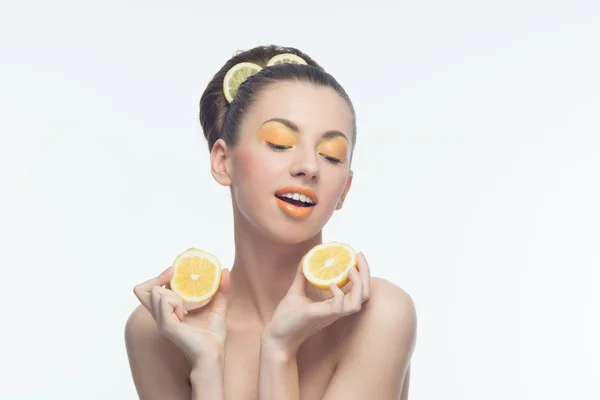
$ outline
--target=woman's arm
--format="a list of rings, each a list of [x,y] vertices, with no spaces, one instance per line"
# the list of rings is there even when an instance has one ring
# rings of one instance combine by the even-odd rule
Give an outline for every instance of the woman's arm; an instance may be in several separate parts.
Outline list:
[[[157,329],[155,321],[146,309],[140,306],[130,315],[125,328],[125,341],[132,377],[140,400],[189,400],[191,396],[191,389],[189,384],[190,368],[189,362],[179,349]]]
[[[328,400],[353,399],[404,400],[408,399],[408,386],[411,358],[416,344],[417,322],[416,311],[411,297],[404,291],[390,282],[380,279],[373,279],[373,289],[371,299],[365,306],[352,331],[352,336],[348,338],[341,358],[323,399]]]
[[[263,338],[261,342],[259,369],[259,400],[299,400],[299,380],[296,354],[287,354],[272,346],[272,344]]]
[[[191,400],[222,400],[225,398],[224,389],[224,359],[219,359],[217,360],[211,360],[203,365],[197,365],[193,367],[190,375],[190,379],[192,390]]]
[[[229,270],[223,268],[219,289],[208,304],[190,312],[186,309],[183,299],[168,286],[169,282],[173,275],[173,267],[169,267],[158,276],[135,286],[133,291],[142,306],[137,308],[126,323],[125,338],[133,379],[141,399],[189,399],[193,394],[194,400],[201,393],[204,400],[224,400],[223,382],[224,356],[227,331],[225,317],[228,293],[230,288]]]
[[[355,399],[404,400],[408,399],[408,386],[410,362],[415,347],[417,322],[415,309],[411,297],[404,291],[386,280],[374,279],[371,299],[364,306],[347,338],[341,358],[323,399],[328,400]],[[300,400],[297,362],[295,353],[286,354],[263,339],[260,355],[259,386],[259,400]]]
[[[410,364],[405,375],[404,382],[402,388],[401,400],[408,400],[409,389],[410,385]]]
[[[139,306],[128,319],[125,330],[125,341],[133,380],[140,400],[224,400],[223,376],[224,366],[222,359],[206,360],[204,364],[191,366],[189,361],[178,348],[157,329],[155,321],[145,308]]]

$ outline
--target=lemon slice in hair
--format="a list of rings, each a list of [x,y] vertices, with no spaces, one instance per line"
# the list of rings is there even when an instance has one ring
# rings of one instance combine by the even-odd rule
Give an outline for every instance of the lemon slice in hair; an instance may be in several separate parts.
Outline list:
[[[305,60],[298,56],[294,54],[290,53],[282,53],[284,54],[279,54],[273,57],[268,61],[267,66],[271,66],[274,65],[287,63],[296,64],[308,64]]]
[[[233,66],[227,73],[224,78],[223,85],[223,91],[227,101],[231,103],[237,94],[239,87],[248,77],[257,73],[263,68],[260,65],[249,62],[242,62]]]

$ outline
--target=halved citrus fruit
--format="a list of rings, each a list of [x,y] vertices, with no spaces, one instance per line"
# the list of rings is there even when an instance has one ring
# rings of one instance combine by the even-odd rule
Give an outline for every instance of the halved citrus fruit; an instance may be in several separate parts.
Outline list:
[[[338,287],[342,287],[348,283],[350,270],[357,267],[357,257],[353,248],[349,245],[337,242],[330,242],[314,246],[304,257],[302,263],[302,270],[307,280],[314,286],[324,290],[328,290],[330,283],[335,283]]]
[[[227,73],[224,78],[223,85],[223,91],[227,100],[231,103],[237,94],[239,87],[248,77],[257,73],[263,68],[260,65],[249,62],[242,62],[233,66]]]
[[[216,256],[195,248],[190,248],[179,254],[173,263],[173,275],[170,281],[171,290],[179,294],[185,302],[192,303],[200,303],[207,302],[217,293],[221,279],[221,264],[219,260]]]
[[[294,54],[290,53],[282,53],[284,54],[279,54],[273,57],[268,61],[267,66],[271,66],[274,65],[287,63],[294,64],[308,64],[305,60],[298,56]]]

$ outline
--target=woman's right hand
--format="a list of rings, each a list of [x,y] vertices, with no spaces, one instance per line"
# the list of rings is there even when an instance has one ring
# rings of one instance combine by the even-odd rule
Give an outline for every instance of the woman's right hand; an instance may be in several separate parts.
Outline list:
[[[223,269],[219,290],[206,306],[187,311],[183,300],[178,294],[167,287],[174,270],[170,267],[157,277],[135,286],[134,292],[141,303],[151,314],[156,322],[158,329],[178,347],[186,356],[193,368],[205,361],[223,360],[227,333],[225,317],[227,302],[227,296],[230,286],[230,278],[228,269]]]

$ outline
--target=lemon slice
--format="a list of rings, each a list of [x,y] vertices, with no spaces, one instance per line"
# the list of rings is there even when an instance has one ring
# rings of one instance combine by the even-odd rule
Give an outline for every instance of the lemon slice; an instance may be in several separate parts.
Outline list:
[[[185,302],[192,303],[200,303],[207,302],[217,293],[221,279],[221,264],[219,260],[216,256],[195,248],[190,248],[179,254],[173,263],[173,275],[170,281],[171,290],[179,294]]]
[[[237,94],[239,87],[248,77],[257,73],[263,68],[260,65],[249,62],[242,62],[233,66],[227,73],[224,78],[223,85],[223,89],[226,99],[231,103]]]
[[[302,263],[302,270],[307,280],[314,286],[320,289],[328,290],[330,283],[335,283],[338,287],[342,287],[348,283],[350,270],[357,267],[357,257],[353,248],[349,245],[337,242],[330,242],[315,246],[304,257]]]
[[[279,54],[273,57],[268,61],[267,66],[271,66],[274,65],[287,63],[296,64],[308,64],[305,60],[298,56],[294,54],[290,53],[282,53],[284,54]]]

